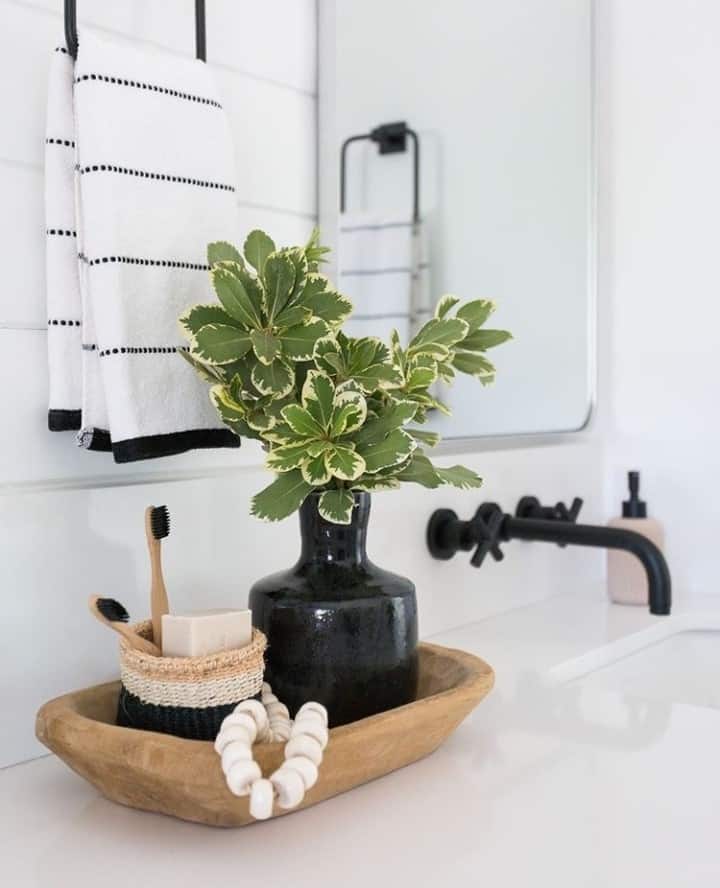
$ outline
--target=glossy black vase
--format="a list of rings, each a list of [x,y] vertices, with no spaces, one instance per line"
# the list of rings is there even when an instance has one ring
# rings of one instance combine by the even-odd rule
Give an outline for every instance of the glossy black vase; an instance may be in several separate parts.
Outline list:
[[[299,511],[302,545],[299,562],[289,570],[266,577],[253,585],[249,595],[254,625],[267,634],[266,676],[280,700],[288,706],[291,716],[309,699],[323,703],[328,710],[331,727],[344,724],[415,700],[417,680],[417,611],[414,585],[410,581],[373,565],[366,556],[366,540],[371,495],[358,493],[351,525],[336,525],[323,520],[318,511],[318,494],[309,495]]]

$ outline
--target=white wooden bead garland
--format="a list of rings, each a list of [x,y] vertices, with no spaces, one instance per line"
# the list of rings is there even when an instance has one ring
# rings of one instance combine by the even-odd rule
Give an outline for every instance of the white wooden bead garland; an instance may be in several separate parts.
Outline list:
[[[221,758],[221,765],[229,790],[236,796],[250,795],[250,813],[256,820],[271,818],[274,801],[283,809],[294,808],[302,802],[305,794],[318,780],[318,772],[329,737],[327,710],[318,702],[308,702],[301,707],[294,723],[290,719],[287,707],[278,700],[268,683],[262,683],[261,700],[248,699],[238,704],[233,712],[225,718],[215,741],[215,749]],[[252,747],[254,742],[271,742],[285,740],[285,762],[267,779],[263,778],[259,765],[253,760]]]

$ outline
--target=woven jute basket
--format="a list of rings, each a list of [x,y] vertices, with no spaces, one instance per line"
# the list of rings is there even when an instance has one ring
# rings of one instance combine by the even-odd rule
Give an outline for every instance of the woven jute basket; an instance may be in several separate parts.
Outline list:
[[[157,657],[131,648],[123,638],[120,642],[121,689],[118,707],[117,725],[172,734],[189,739],[209,740],[214,739],[224,718],[240,701],[258,696],[262,688],[266,639],[263,633],[254,628],[251,643],[245,647],[200,657]],[[152,638],[152,625],[149,620],[132,627],[145,638]]]

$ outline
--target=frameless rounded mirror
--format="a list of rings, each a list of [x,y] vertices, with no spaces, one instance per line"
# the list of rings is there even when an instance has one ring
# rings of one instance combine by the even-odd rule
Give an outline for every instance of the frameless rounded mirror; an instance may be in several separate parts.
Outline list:
[[[490,325],[512,330],[514,340],[487,354],[498,369],[495,384],[485,387],[466,375],[437,394],[452,408],[452,417],[435,415],[432,425],[447,438],[578,430],[588,421],[593,394],[593,190],[592,3],[586,0],[446,0],[442,3],[419,3],[408,0],[341,0],[321,5],[320,155],[321,225],[338,252],[338,286],[354,301],[357,321],[353,334],[387,335],[392,327],[410,331],[425,319],[423,300],[453,293],[464,299],[489,298],[499,306]],[[400,122],[417,134],[419,149],[418,191],[414,193],[414,138],[389,129],[384,138],[359,139],[347,145],[345,169],[345,213],[339,214],[340,149],[349,138]],[[420,220],[419,237],[411,238],[415,202]]]

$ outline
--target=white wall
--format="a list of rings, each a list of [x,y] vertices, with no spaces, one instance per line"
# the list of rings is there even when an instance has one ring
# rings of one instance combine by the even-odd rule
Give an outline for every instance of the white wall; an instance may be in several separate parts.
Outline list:
[[[720,337],[718,215],[720,200],[720,107],[717,94],[720,77],[720,5],[714,0],[657,3],[652,0],[609,0],[598,4],[598,81],[600,88],[601,229],[600,290],[608,331],[601,358],[610,404],[605,431],[608,444],[606,509],[617,515],[625,489],[625,470],[639,467],[650,512],[666,525],[668,555],[678,595],[718,595],[717,549],[720,526],[720,499],[715,490],[719,465]]]
[[[34,713],[43,701],[62,692],[113,677],[117,671],[115,640],[86,613],[87,596],[99,593],[119,598],[136,617],[146,613],[148,579],[142,524],[143,508],[149,503],[168,503],[173,530],[165,546],[169,593],[176,608],[244,604],[252,580],[293,562],[297,551],[296,521],[266,526],[248,517],[249,496],[270,481],[252,447],[243,447],[228,471],[195,456],[159,461],[124,475],[110,463],[88,471],[65,436],[46,433],[43,289],[42,146],[47,56],[61,32],[60,1],[43,5],[0,0],[0,17],[6,37],[0,82],[3,129],[0,138],[0,174],[6,199],[0,207],[0,228],[8,275],[14,275],[0,298],[0,353],[4,423],[0,436],[0,466],[8,482],[0,491],[0,573],[3,596],[3,641],[0,647],[0,766],[43,753],[33,737]],[[449,506],[468,518],[482,499],[493,499],[511,510],[520,496],[532,492],[547,500],[585,496],[587,520],[602,520],[602,455],[600,437],[594,429],[573,438],[498,440],[467,454],[442,459],[460,459],[487,477],[483,492],[412,489],[376,496],[368,551],[379,564],[413,578],[417,584],[422,636],[601,580],[601,554],[537,544],[511,543],[505,562],[473,570],[467,554],[447,563],[434,562],[425,551],[425,526],[434,507]],[[236,136],[246,164],[240,170],[247,225],[262,224],[291,240],[304,235],[314,216],[314,4],[295,0],[254,3],[208,0],[208,55],[216,63],[233,112]],[[112,4],[83,0],[79,14],[133,37],[191,52],[192,17],[187,4],[158,0]]]

